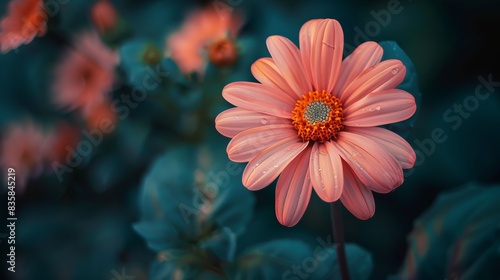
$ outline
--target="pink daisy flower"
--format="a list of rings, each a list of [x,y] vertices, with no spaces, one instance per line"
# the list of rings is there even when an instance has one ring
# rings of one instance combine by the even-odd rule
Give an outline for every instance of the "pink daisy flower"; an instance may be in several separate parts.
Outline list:
[[[112,90],[115,79],[114,69],[118,62],[118,56],[103,44],[96,33],[91,32],[80,35],[76,40],[75,48],[69,50],[56,67],[53,88],[56,103],[61,107],[72,109],[81,109],[85,115],[96,108],[107,102],[109,98],[108,94]]]
[[[243,23],[242,18],[233,13],[218,13],[215,9],[209,8],[202,10],[196,11],[189,15],[181,29],[168,37],[167,42],[167,52],[178,65],[182,72],[187,73],[194,71],[203,74],[207,59],[217,66],[230,66],[236,62],[238,55],[237,48],[234,39]]]
[[[381,61],[383,50],[376,42],[365,42],[342,62],[343,42],[343,32],[339,22],[331,19],[319,19],[306,22],[300,30],[300,51],[289,39],[279,36],[272,36],[267,39],[267,46],[272,58],[260,58],[251,67],[253,75],[261,83],[245,82],[233,82],[223,89],[223,98],[237,107],[222,112],[216,119],[216,128],[223,135],[232,138],[227,148],[228,157],[234,162],[248,162],[242,176],[243,184],[250,190],[259,190],[269,185],[278,177],[275,203],[277,219],[285,226],[294,226],[304,214],[313,189],[324,202],[332,202],[340,199],[346,208],[359,219],[368,219],[374,215],[375,204],[372,192],[387,193],[401,185],[404,179],[402,169],[412,168],[416,158],[413,148],[400,136],[379,126],[404,120],[413,115],[416,109],[415,101],[412,95],[395,87],[401,83],[407,70],[400,60]]]
[[[29,178],[38,176],[42,172],[43,166],[43,162],[50,149],[51,143],[51,137],[47,135],[38,127],[33,123],[28,121],[21,124],[13,125],[7,128],[3,137],[0,148],[0,165],[4,171],[8,168],[14,168],[16,172],[16,191],[23,192]]]
[[[23,44],[28,44],[33,40],[35,36],[43,36],[47,30],[46,24],[47,16],[44,10],[44,4],[42,0],[12,0],[8,7],[7,15],[0,21],[0,51],[4,53],[16,48]]]

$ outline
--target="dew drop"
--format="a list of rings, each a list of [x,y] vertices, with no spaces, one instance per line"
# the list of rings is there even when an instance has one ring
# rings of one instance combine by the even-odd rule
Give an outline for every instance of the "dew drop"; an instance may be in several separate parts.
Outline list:
[[[399,72],[399,68],[393,68],[391,72],[391,73],[395,75]]]
[[[379,111],[381,108],[381,106],[377,106],[376,109],[377,110]]]
[[[262,125],[263,124],[264,125],[268,123],[268,120],[266,118],[262,118],[260,121]]]
[[[279,166],[279,164],[274,164],[274,168],[278,168]]]

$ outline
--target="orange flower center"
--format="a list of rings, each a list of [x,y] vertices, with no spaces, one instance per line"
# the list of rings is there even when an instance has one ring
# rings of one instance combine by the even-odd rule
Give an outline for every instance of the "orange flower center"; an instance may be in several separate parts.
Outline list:
[[[295,107],[292,111],[292,123],[294,127],[303,141],[318,141],[322,143],[337,138],[337,133],[345,127],[342,125],[343,117],[343,111],[340,99],[323,90],[324,91],[316,91],[303,94],[301,99],[297,101]]]
[[[237,60],[238,56],[238,51],[234,41],[227,38],[223,38],[223,39],[216,41],[208,46],[208,57],[211,62],[215,65],[220,66],[230,66],[234,64]]]

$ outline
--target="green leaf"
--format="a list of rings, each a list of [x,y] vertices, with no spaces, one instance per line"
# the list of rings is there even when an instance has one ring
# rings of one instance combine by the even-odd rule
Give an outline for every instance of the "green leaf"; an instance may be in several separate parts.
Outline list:
[[[500,274],[500,267],[492,264],[500,264],[500,205],[498,201],[500,194],[500,186],[496,185],[491,187],[477,186],[472,184],[458,190],[440,195],[429,209],[415,222],[413,230],[409,237],[409,247],[402,271],[393,279],[492,279]]]
[[[183,145],[169,151],[159,158],[154,164],[143,181],[140,198],[141,220],[134,225],[135,230],[147,241],[149,247],[156,252],[174,249],[183,249],[190,252],[200,250],[208,251],[217,258],[223,260],[233,260],[236,250],[236,237],[243,232],[252,217],[254,201],[253,194],[243,187],[241,181],[241,166],[231,162],[225,157],[221,157],[225,152],[225,143],[220,136],[214,133],[214,138],[209,137],[207,142],[201,146]]]
[[[261,244],[249,249],[241,254],[233,265],[224,269],[230,274],[230,279],[239,280],[249,280],[258,279],[262,280],[287,279],[291,279],[295,267],[300,267],[303,260],[308,257],[312,256],[313,253],[307,244],[299,240],[283,239],[276,240]],[[304,276],[308,276],[306,272],[302,272]]]
[[[373,261],[370,253],[355,244],[345,244],[346,257],[350,278],[350,279],[355,280],[364,280],[369,279],[373,266]],[[322,279],[341,279],[340,268],[338,261],[336,250],[333,248],[326,248],[325,250],[328,254],[329,258],[325,261],[321,267],[323,269],[318,273]]]

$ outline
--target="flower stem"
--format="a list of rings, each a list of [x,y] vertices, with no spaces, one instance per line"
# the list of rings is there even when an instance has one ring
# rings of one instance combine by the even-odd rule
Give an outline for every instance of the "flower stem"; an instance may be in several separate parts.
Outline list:
[[[349,280],[350,278],[347,265],[345,250],[344,243],[345,243],[343,229],[341,211],[340,206],[339,208],[340,201],[330,203],[331,209],[332,228],[333,232],[334,240],[334,245],[336,249],[340,270],[341,278],[343,280]]]

